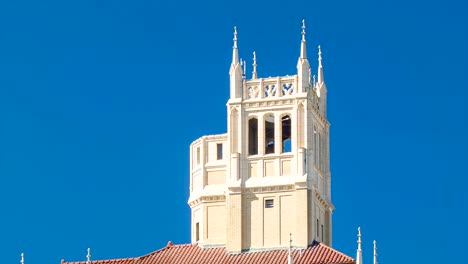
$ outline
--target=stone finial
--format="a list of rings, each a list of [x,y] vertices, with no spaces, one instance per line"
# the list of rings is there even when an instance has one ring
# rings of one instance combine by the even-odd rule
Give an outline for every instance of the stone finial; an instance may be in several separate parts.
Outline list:
[[[233,46],[233,50],[232,65],[236,66],[239,62],[239,59],[237,45],[237,28],[235,25],[234,30]]]
[[[237,28],[235,25],[234,30],[234,36],[233,40],[234,44],[234,48],[237,48]]]
[[[373,264],[378,264],[377,257],[377,243],[375,239],[373,242],[374,245],[373,252],[374,250],[373,255],[374,255],[373,258]]]
[[[320,83],[320,84],[324,82],[323,72],[322,61],[322,54],[321,47],[319,44],[318,49],[318,83]]]
[[[253,65],[252,79],[256,79],[258,78],[257,71],[256,55],[256,53],[254,50],[253,55],[253,62],[252,67]]]
[[[318,55],[319,67],[322,67],[322,56],[321,47],[319,44],[318,49]]]
[[[246,74],[246,61],[244,60],[242,61],[243,65],[243,75],[245,78]]]
[[[358,227],[358,239],[357,241],[358,245],[356,259],[356,264],[363,264],[362,257],[362,252],[361,243],[362,245],[361,237],[362,237],[361,233],[361,229],[362,228]]]
[[[302,36],[301,47],[300,58],[303,59],[307,59],[306,45],[306,41],[305,34],[306,34],[305,29],[305,19],[303,19],[302,22]]]
[[[87,262],[85,263],[90,264],[91,264],[91,259],[90,248],[88,248],[87,251]]]
[[[21,258],[20,263],[23,264],[24,264],[24,253],[21,253]]]
[[[306,41],[305,37],[306,33],[305,29],[306,29],[305,23],[305,19],[303,19],[302,22],[302,41]]]

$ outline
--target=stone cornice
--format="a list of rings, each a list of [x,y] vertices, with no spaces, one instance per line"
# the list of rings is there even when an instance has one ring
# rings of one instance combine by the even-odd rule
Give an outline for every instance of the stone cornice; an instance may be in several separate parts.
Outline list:
[[[316,200],[320,202],[320,204],[322,204],[324,208],[331,209],[329,210],[334,210],[335,208],[333,204],[325,199],[320,193],[315,185],[314,184],[313,191],[315,195]]]
[[[190,207],[193,207],[201,203],[205,203],[222,202],[226,200],[226,199],[225,195],[216,195],[214,196],[202,196],[192,201],[189,201],[188,203]]]

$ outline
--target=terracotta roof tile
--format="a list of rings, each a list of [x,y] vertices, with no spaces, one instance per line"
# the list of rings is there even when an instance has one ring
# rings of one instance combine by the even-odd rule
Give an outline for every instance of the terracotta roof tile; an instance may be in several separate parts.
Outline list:
[[[202,248],[194,244],[186,244],[174,245],[169,242],[166,247],[140,257],[119,259],[99,260],[93,260],[91,264],[256,264],[260,263],[277,264],[282,264],[287,263],[288,249],[251,252],[245,252],[238,254],[227,254],[224,247],[216,248]],[[294,250],[293,253],[294,264],[355,264],[354,259],[322,243],[315,243],[303,250]],[[86,261],[74,262],[69,262],[63,261],[62,264],[86,264]]]

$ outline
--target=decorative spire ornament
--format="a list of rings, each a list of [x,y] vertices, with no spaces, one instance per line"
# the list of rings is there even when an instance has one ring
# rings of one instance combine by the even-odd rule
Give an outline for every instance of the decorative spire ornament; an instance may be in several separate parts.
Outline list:
[[[305,29],[306,29],[305,23],[305,19],[303,19],[302,22],[302,34],[301,49],[300,58],[303,59],[307,59],[306,44],[306,39],[305,37],[306,33]]]
[[[21,253],[21,258],[20,263],[23,264],[24,264],[24,253]]]
[[[233,37],[234,46],[232,47],[237,48],[237,28],[235,25],[234,30],[234,39]]]
[[[305,38],[306,33],[305,30],[306,28],[305,23],[305,19],[303,19],[302,22],[302,41],[306,42],[304,41],[306,41]]]
[[[233,54],[232,63],[233,65],[237,65],[239,62],[238,52],[237,43],[237,28],[235,25],[234,30],[233,47]]]
[[[246,61],[244,60],[242,61],[243,65],[243,75],[245,79],[246,76]]]
[[[243,81],[245,78],[245,68],[243,60],[239,60],[238,47],[237,27],[234,27],[232,62],[229,70],[230,82],[230,99],[240,99],[242,96]],[[243,68],[244,65],[244,70]]]
[[[253,65],[252,79],[256,79],[258,78],[257,71],[256,55],[256,53],[254,50],[253,55],[253,62],[252,67]]]
[[[319,44],[318,49],[318,83],[320,84],[324,82],[323,74],[322,59],[322,54],[321,47]]]
[[[374,245],[373,252],[374,250],[373,255],[374,255],[373,260],[373,264],[378,264],[377,257],[377,243],[375,239],[373,242]]]
[[[90,248],[88,248],[87,251],[87,260],[86,264],[91,264],[91,259]]]
[[[361,236],[361,229],[362,228],[358,227],[358,239],[357,241],[358,245],[356,259],[356,264],[363,264],[362,257],[362,252],[361,243],[362,245]]]

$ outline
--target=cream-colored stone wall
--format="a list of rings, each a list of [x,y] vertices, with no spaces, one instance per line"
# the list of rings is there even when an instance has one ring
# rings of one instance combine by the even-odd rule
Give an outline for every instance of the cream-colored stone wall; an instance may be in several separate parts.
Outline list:
[[[290,192],[246,193],[243,198],[243,206],[242,219],[244,227],[243,232],[243,249],[250,249],[273,248],[284,247],[289,244],[289,233],[295,234],[295,217],[296,213],[295,200],[295,191]],[[273,208],[265,208],[265,200],[273,200]]]
[[[226,238],[226,207],[224,203],[217,203],[213,204],[206,204],[206,223],[205,227],[206,231],[206,236],[203,244],[216,245],[221,245],[225,244]]]
[[[207,184],[209,185],[220,184],[224,184],[226,181],[226,170],[215,170],[211,171],[207,171]]]
[[[242,249],[242,236],[243,224],[242,217],[242,195],[239,193],[232,193],[227,196],[227,208],[226,225],[227,231],[226,236],[227,234],[226,241],[226,250],[229,252],[240,252]]]

